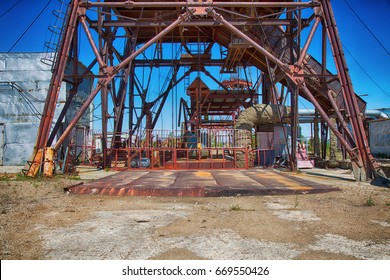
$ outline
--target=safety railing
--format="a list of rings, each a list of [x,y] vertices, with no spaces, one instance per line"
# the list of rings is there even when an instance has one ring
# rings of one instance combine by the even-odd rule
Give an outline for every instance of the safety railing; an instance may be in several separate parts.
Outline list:
[[[104,159],[107,164],[107,167],[119,169],[172,169],[176,170],[195,169],[246,169],[254,165],[250,160],[250,153],[248,148],[204,148],[200,149],[194,148],[111,148],[104,151]]]

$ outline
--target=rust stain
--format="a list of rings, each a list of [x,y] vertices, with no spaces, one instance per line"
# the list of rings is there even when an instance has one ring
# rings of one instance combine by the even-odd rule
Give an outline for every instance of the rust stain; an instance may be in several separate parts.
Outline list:
[[[312,187],[304,186],[292,186],[287,188],[301,191],[308,191],[313,189]]]
[[[199,171],[195,172],[195,175],[201,177],[210,177],[212,178],[211,172],[202,171]]]
[[[74,194],[107,195],[110,196],[146,196],[169,197],[194,197],[217,196],[256,195],[295,194],[300,192],[315,193],[334,191],[339,189],[330,186],[319,184],[303,179],[292,178],[291,176],[270,172],[251,172],[245,173],[237,172],[217,173],[202,171],[173,172],[169,174],[158,172],[150,172],[143,176],[131,179],[129,171],[122,171],[124,172],[82,185],[76,185],[69,188],[69,193]],[[169,181],[167,175],[171,175]],[[252,184],[256,181],[256,185]]]

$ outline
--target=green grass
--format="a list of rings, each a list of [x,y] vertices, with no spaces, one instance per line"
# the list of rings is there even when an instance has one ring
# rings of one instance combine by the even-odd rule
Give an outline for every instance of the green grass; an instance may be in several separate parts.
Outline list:
[[[49,179],[40,174],[39,174],[34,177],[30,177],[26,176],[21,172],[19,173],[14,174],[10,174],[4,173],[5,174],[0,174],[0,182],[9,182],[13,181],[28,182],[39,182]]]
[[[294,209],[297,209],[299,205],[299,197],[297,193],[295,196],[294,207]]]
[[[6,176],[1,176],[0,178],[0,182],[7,182],[11,180],[12,179]]]
[[[238,211],[242,210],[240,206],[238,205],[233,205],[230,207],[230,211]]]
[[[371,192],[364,205],[370,207],[375,205],[375,203],[372,198],[372,194],[374,193]]]
[[[68,175],[67,178],[71,180],[81,180],[80,176],[77,174],[75,175]]]

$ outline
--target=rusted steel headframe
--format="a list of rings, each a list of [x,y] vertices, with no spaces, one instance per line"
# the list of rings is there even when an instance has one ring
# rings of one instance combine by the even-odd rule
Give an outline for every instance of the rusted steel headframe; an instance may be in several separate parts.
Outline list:
[[[30,165],[27,176],[35,177],[41,166],[41,161],[43,150],[47,145],[57,102],[64,74],[68,56],[71,46],[77,22],[77,12],[79,8],[80,0],[73,0],[70,4],[66,20],[64,34],[59,40],[60,45],[55,63],[53,67],[53,73],[47,95],[40,123],[33,153],[30,158],[31,165]]]
[[[169,33],[173,35],[164,42],[175,41],[184,44],[188,41],[195,43],[200,41],[196,34],[202,34],[207,42],[212,40],[226,47],[233,36],[242,39],[251,46],[241,58],[245,61],[272,76],[272,80],[276,80],[276,74],[284,76],[281,82],[290,87],[294,87],[294,91],[311,102],[317,110],[322,119],[334,133],[349,155],[355,166],[355,177],[360,180],[370,179],[382,174],[370,152],[363,124],[363,117],[348,72],[332,9],[329,0],[309,1],[271,1],[267,2],[255,1],[120,1],[87,1],[71,0],[66,26],[61,39],[61,44],[37,137],[37,142],[32,159],[41,150],[47,146],[56,103],[64,72],[67,57],[75,40],[75,29],[79,23],[84,30],[95,58],[94,62],[100,66],[96,85],[88,98],[54,145],[55,150],[60,147],[78,121],[100,91],[105,97],[108,87],[115,88],[113,80],[119,73],[124,77],[115,100],[116,119],[115,130],[120,130],[122,125],[120,118],[124,114],[125,88],[129,82],[134,90],[137,85],[134,80],[134,69],[137,65],[136,57],[154,44],[160,44]],[[322,73],[317,72],[309,66],[311,58],[307,53],[319,24],[323,25],[323,46]],[[127,31],[129,38],[126,45],[126,51],[122,54],[117,53],[110,42],[111,38],[106,34],[114,34],[114,29],[122,26]],[[278,32],[287,37],[289,49],[279,54],[276,47],[266,42],[273,32]],[[337,75],[333,75],[326,70],[326,34],[331,45],[337,71]],[[288,16],[281,21],[279,17],[282,13],[289,15],[296,11],[305,8],[313,9],[313,17],[304,20],[299,16]],[[160,113],[169,91],[189,74],[193,69],[180,78],[176,79],[177,69],[166,91],[161,95],[162,103],[159,109]],[[300,43],[300,30],[312,20],[314,20],[310,33],[301,50]],[[336,93],[330,86],[329,77],[339,80],[341,97],[335,98]],[[100,9],[99,19],[95,21],[86,18],[86,11],[91,8]],[[140,93],[144,110],[137,122],[147,115],[147,109],[152,105],[146,102],[146,96]],[[165,19],[156,17],[154,21],[144,15],[154,16],[160,9],[171,16]],[[102,117],[106,122],[108,118],[107,106],[102,98]],[[329,118],[329,113],[334,113],[340,124],[337,128]],[[114,66],[109,57],[114,54],[119,58],[120,62]],[[90,29],[97,31],[99,44],[95,43]],[[165,62],[158,60],[144,62],[154,66]],[[115,21],[109,16],[111,9],[119,18]],[[202,62],[223,66],[223,62],[211,61]],[[131,107],[135,93],[131,92],[129,98]],[[265,30],[265,26],[274,26],[273,31]],[[183,36],[183,28],[187,29],[189,35]],[[245,13],[242,18],[235,19],[241,12]],[[286,31],[281,31],[280,25],[287,26]],[[349,131],[347,124],[351,124],[352,132]],[[34,170],[29,170],[33,177],[37,165]],[[317,80],[319,85],[313,84],[312,80]],[[252,17],[246,16],[249,9]],[[270,16],[266,14],[275,14],[279,16]],[[156,118],[151,124],[155,126]],[[233,16],[229,17],[229,9]]]

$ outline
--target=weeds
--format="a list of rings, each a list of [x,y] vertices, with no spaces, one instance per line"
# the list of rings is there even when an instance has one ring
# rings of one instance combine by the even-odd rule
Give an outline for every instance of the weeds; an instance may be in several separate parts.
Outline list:
[[[7,182],[11,180],[12,179],[8,176],[10,175],[4,174],[3,173],[0,177],[0,182]]]
[[[371,192],[365,203],[365,206],[371,207],[369,206],[374,206],[375,204],[372,198],[372,196],[373,192]]]
[[[73,180],[81,180],[80,176],[78,174],[76,175],[72,175],[68,176],[68,179]]]
[[[295,196],[294,205],[294,209],[297,209],[299,205],[299,197],[297,193]]]
[[[233,205],[230,207],[230,211],[240,211],[241,209],[242,208],[238,205]]]
[[[37,182],[41,182],[46,180],[47,178],[42,175],[43,174],[39,174],[34,177],[29,177],[22,173],[24,172],[21,172],[17,173],[8,173],[0,174],[0,182],[10,182],[14,181],[21,182],[32,182],[30,183]]]
[[[15,176],[15,181],[25,181],[30,179],[33,177],[29,177],[25,176],[21,171],[19,174],[18,172]]]

